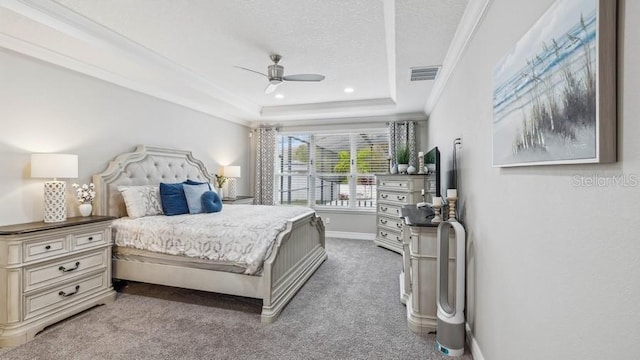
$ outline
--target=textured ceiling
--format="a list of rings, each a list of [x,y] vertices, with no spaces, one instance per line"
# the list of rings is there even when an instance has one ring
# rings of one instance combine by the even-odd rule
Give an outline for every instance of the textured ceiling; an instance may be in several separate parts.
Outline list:
[[[441,65],[468,0],[306,0],[302,1],[262,0],[227,1],[195,0],[187,1],[165,0],[8,0],[8,6],[0,12],[1,30],[16,38],[62,55],[64,60],[50,60],[58,63],[73,60],[86,65],[90,74],[198,109],[221,117],[250,122],[279,122],[312,119],[414,114],[423,112],[433,81],[409,82],[409,67]],[[266,74],[270,53],[281,53],[285,74],[316,73],[325,75],[326,79],[319,83],[285,82],[273,94],[265,95],[264,90],[268,83],[266,77],[236,68],[240,65]],[[348,95],[343,90],[348,85],[356,90]],[[275,93],[283,94],[283,99],[274,98]],[[32,49],[30,55],[38,53]]]

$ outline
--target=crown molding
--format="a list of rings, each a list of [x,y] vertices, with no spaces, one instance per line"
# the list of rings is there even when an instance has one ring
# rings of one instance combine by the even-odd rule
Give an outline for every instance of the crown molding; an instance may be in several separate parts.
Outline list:
[[[458,64],[480,24],[493,0],[470,0],[464,12],[451,44],[448,50],[439,73],[435,81],[432,89],[425,106],[425,114],[429,116],[440,98],[449,79],[455,70]]]
[[[133,80],[125,74],[120,74],[107,68],[78,59],[71,54],[64,54],[31,42],[4,34],[0,39],[0,45],[14,51],[140,92],[208,114],[229,121],[245,125],[249,122],[236,114],[240,111],[249,114],[259,114],[261,107],[245,99],[232,94],[212,83],[205,78],[153,51],[52,1],[46,0],[3,0],[2,6],[20,15],[61,33],[95,46],[101,46],[122,55],[122,58],[130,59],[139,65],[157,72],[161,78],[169,82],[168,86],[160,86]],[[179,95],[176,91],[172,91],[171,83],[186,85],[217,106],[207,106],[204,101],[193,101]]]

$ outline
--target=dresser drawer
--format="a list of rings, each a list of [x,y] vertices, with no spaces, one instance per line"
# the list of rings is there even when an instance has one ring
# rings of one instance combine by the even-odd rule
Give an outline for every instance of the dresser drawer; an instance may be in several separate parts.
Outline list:
[[[412,182],[408,179],[380,179],[378,182],[378,186],[382,188],[393,189],[403,190],[410,189],[411,183]]]
[[[395,205],[387,203],[378,203],[377,208],[378,206],[378,214],[383,215],[387,215],[393,217],[399,217],[401,205]]]
[[[402,229],[404,225],[403,221],[399,218],[390,218],[382,216],[377,217],[377,222],[378,226],[380,226],[394,230],[402,230]]]
[[[26,262],[40,259],[44,259],[69,252],[66,235],[54,238],[49,238],[45,240],[32,241],[24,244],[23,261]]]
[[[403,238],[402,232],[401,231],[389,230],[391,229],[378,228],[377,238],[378,237],[384,239],[388,241],[399,242],[397,243],[402,244]]]
[[[71,242],[71,250],[80,250],[100,245],[106,244],[107,240],[103,232],[94,232],[83,234],[76,234],[72,235]]]
[[[98,269],[107,267],[107,248],[102,250],[75,256],[60,260],[44,265],[25,268],[24,275],[24,290],[29,291],[80,276]]]
[[[103,271],[95,275],[74,281],[68,283],[45,291],[39,292],[25,296],[25,320],[44,313],[48,313],[60,307],[67,305],[98,291],[109,287],[106,271]]]
[[[408,193],[404,193],[388,191],[378,191],[378,200],[385,202],[394,203],[402,206],[411,203],[410,196]]]

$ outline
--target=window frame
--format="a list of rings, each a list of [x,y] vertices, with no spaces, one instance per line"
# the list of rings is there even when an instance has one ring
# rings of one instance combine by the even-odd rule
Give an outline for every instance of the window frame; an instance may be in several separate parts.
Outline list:
[[[362,177],[373,177],[375,182],[377,173],[359,173],[357,164],[358,138],[359,134],[383,134],[387,136],[387,146],[390,146],[389,135],[389,131],[387,127],[382,128],[371,128],[328,131],[282,131],[277,134],[279,138],[290,136],[308,137],[308,157],[306,165],[307,169],[307,203],[306,205],[319,211],[371,212],[375,212],[377,208],[377,198],[372,198],[372,206],[357,206],[357,180]],[[316,169],[316,140],[318,136],[327,135],[333,134],[348,135],[349,139],[350,156],[349,159],[350,165],[348,173],[325,172],[318,172]],[[317,181],[320,176],[335,176],[337,175],[345,176],[348,178],[349,192],[349,200],[348,206],[330,205],[319,205],[316,203],[317,199],[316,192]],[[278,152],[275,157],[274,186],[274,197],[279,205],[283,204],[280,200],[280,186],[281,182],[280,178],[288,176],[301,176],[301,173],[288,172],[280,171],[281,167],[281,155],[278,148]],[[278,144],[280,144],[280,139],[278,139]]]

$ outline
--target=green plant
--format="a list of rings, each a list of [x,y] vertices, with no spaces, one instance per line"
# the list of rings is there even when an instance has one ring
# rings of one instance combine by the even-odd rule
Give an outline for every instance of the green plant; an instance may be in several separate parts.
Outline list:
[[[408,164],[410,159],[410,154],[409,147],[406,145],[401,145],[403,146],[399,146],[396,150],[396,159],[398,164]]]

